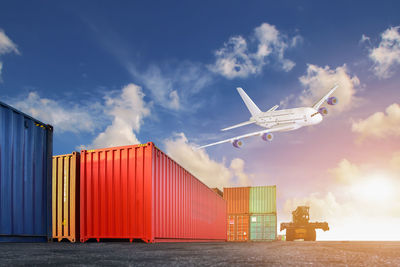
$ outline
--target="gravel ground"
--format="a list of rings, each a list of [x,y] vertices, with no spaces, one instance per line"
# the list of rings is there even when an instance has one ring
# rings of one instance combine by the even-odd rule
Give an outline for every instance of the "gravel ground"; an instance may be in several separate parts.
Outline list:
[[[94,266],[101,265],[144,266],[244,266],[252,265],[257,266],[362,266],[400,266],[400,242],[280,242],[241,243],[161,243],[155,244],[135,243],[117,243],[113,242],[74,244],[65,242],[57,243],[35,243],[29,244],[7,243],[0,243],[0,266],[19,265],[49,265]]]

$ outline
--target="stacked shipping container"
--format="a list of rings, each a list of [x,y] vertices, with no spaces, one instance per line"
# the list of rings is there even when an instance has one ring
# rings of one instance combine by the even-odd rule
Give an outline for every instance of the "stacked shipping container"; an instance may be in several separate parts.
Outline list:
[[[52,146],[52,136],[53,130],[50,125],[46,125],[39,121],[5,104],[0,102],[0,242],[44,242],[51,239],[51,168]]]
[[[275,240],[277,235],[277,228],[276,205],[276,186],[261,186],[259,187],[251,187],[250,190],[249,210],[250,214],[250,240],[253,241],[271,240]]]
[[[227,202],[227,231],[228,241],[249,241],[249,203],[250,187],[238,187],[236,188],[224,188],[223,194],[224,198]]]
[[[260,187],[246,187],[224,188],[224,199],[227,200],[228,210],[227,231],[228,237],[228,241],[251,241],[274,240],[276,239],[277,230],[276,213],[276,186],[262,186]]]

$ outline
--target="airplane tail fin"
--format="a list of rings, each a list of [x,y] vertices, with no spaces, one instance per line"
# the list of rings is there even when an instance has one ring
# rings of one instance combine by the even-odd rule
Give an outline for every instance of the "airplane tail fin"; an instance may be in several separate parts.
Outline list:
[[[262,112],[250,98],[245,92],[242,88],[238,87],[237,89],[242,99],[246,105],[248,109],[252,115],[253,116],[255,116],[261,113],[263,113]]]

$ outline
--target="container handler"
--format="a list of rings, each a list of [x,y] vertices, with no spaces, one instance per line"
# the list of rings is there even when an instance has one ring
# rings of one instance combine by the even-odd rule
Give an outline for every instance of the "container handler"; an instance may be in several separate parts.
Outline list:
[[[292,241],[296,239],[304,239],[304,241],[316,241],[316,229],[321,229],[325,231],[329,231],[329,227],[327,222],[309,222],[309,206],[299,206],[292,212],[293,222],[286,223],[281,223],[280,227],[280,231],[286,230],[286,241]]]

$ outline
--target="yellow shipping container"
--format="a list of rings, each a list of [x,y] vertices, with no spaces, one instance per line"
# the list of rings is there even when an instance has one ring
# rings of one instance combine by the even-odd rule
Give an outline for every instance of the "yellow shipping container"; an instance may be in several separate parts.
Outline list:
[[[72,154],[53,156],[53,161],[52,165],[53,169],[52,174],[52,217],[53,237],[61,241],[64,237],[74,243],[78,239],[79,241],[79,223],[77,219],[79,215],[79,156],[79,152],[73,152]]]

